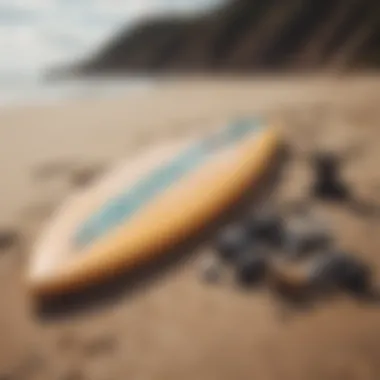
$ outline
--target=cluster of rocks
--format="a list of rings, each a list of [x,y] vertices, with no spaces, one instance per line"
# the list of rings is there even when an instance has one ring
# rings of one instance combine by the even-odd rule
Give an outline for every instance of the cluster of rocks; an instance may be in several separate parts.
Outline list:
[[[370,267],[354,255],[337,248],[331,232],[324,222],[307,213],[299,215],[284,216],[279,213],[266,209],[262,209],[249,214],[241,222],[230,225],[223,229],[217,236],[214,247],[215,257],[203,269],[204,278],[208,281],[217,281],[222,267],[231,267],[236,282],[243,286],[256,286],[270,282],[289,289],[312,289],[316,291],[324,291],[336,289],[357,293],[366,293],[370,287],[371,281],[371,274]]]
[[[267,283],[281,293],[306,291],[307,294],[320,294],[334,289],[362,295],[370,293],[372,286],[372,277],[371,268],[357,256],[337,248],[333,234],[326,220],[322,220],[311,213],[311,209],[303,207],[286,215],[276,211],[271,207],[265,206],[249,214],[241,221],[222,229],[216,239],[214,260],[205,265],[203,274],[206,280],[216,280],[219,276],[220,268],[224,266],[232,268],[236,282],[245,286],[252,286]],[[341,175],[341,168],[347,159],[346,155],[325,151],[317,151],[311,158],[313,180],[309,195],[318,200],[329,201],[347,201],[351,196],[351,192]]]

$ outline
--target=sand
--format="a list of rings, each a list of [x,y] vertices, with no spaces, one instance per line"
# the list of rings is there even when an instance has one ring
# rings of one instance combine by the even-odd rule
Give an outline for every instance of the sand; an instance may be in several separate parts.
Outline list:
[[[285,319],[279,311],[283,309],[266,293],[242,292],[230,284],[206,285],[199,280],[198,264],[202,254],[211,249],[206,241],[187,260],[164,271],[160,278],[141,287],[129,289],[105,305],[60,318],[45,320],[36,314],[22,281],[33,242],[53,211],[74,189],[120,158],[133,153],[160,139],[202,130],[204,125],[259,111],[276,117],[284,123],[286,136],[295,151],[274,197],[280,202],[297,200],[308,189],[309,175],[306,162],[301,159],[303,153],[326,141],[339,148],[360,142],[363,152],[348,165],[345,174],[355,191],[355,196],[366,202],[373,211],[380,206],[380,179],[377,166],[380,157],[379,120],[380,78],[370,74],[352,77],[321,76],[266,79],[212,79],[175,80],[159,83],[156,88],[106,100],[78,100],[54,105],[5,108],[0,110],[0,176],[2,184],[0,228],[17,232],[20,237],[18,244],[0,249],[0,379],[98,380],[129,379],[283,379],[378,379],[380,375],[380,315],[376,305],[359,303],[346,297],[320,304],[311,310],[293,312]],[[351,250],[367,260],[375,268],[380,264],[377,250],[380,245],[379,222],[377,215],[359,213],[344,205],[329,206],[316,204],[317,209],[329,218],[340,246]]]

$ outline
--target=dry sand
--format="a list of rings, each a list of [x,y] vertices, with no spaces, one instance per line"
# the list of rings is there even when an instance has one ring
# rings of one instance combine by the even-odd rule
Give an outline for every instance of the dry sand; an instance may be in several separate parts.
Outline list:
[[[339,77],[288,78],[250,80],[242,79],[175,81],[162,83],[155,89],[110,100],[77,101],[53,106],[17,107],[0,110],[0,176],[2,184],[0,227],[17,229],[22,237],[18,245],[0,250],[0,379],[60,379],[64,380],[163,379],[261,379],[380,379],[380,314],[376,305],[361,304],[345,298],[323,304],[312,310],[294,313],[287,320],[279,319],[278,306],[269,295],[242,292],[229,285],[207,286],[199,281],[196,257],[166,271],[161,279],[135,292],[128,292],[106,306],[63,318],[43,321],[35,314],[22,282],[22,277],[33,240],[52,211],[73,189],[74,182],[83,181],[99,168],[169,135],[183,135],[207,123],[257,111],[277,115],[285,124],[287,138],[297,151],[308,150],[323,140],[342,146],[359,141],[365,146],[362,154],[348,166],[345,174],[360,198],[380,208],[380,176],[378,168],[380,149],[380,78],[368,75],[349,78]],[[376,268],[380,263],[377,249],[380,245],[379,220],[343,206],[328,207],[318,204],[320,211],[329,217],[340,245],[358,253]],[[281,201],[298,199],[307,188],[309,178],[306,163],[295,156],[289,166],[276,196]],[[197,251],[202,252],[208,249],[206,244]]]

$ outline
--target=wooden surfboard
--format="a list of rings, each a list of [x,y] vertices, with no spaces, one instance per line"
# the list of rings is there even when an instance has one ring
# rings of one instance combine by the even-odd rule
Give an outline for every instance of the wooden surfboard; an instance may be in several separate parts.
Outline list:
[[[236,200],[249,186],[257,184],[269,166],[279,144],[279,136],[275,127],[260,119],[236,120],[222,128],[199,137],[169,141],[153,146],[142,153],[119,164],[95,184],[73,196],[61,207],[49,223],[33,251],[27,275],[27,283],[30,290],[37,295],[45,295],[75,290],[113,276],[115,273],[129,269],[166,251],[211,221]]]

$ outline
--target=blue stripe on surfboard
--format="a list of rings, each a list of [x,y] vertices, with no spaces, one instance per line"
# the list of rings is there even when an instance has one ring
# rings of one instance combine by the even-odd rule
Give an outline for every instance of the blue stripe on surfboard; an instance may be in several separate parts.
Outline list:
[[[135,214],[138,210],[171,185],[179,180],[205,162],[210,155],[216,151],[239,141],[252,132],[257,132],[263,128],[264,124],[259,119],[247,120],[243,119],[231,124],[224,130],[214,135],[210,138],[206,138],[196,143],[184,152],[175,157],[169,162],[152,170],[149,174],[139,181],[133,186],[107,202],[80,226],[74,237],[74,243],[76,248],[80,249],[108,233],[109,231],[125,222]]]

